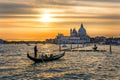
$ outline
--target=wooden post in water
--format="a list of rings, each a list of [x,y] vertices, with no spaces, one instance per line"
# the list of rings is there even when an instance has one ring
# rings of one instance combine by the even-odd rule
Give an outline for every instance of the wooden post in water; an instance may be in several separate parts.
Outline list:
[[[77,41],[77,48],[79,48],[79,43],[78,45],[79,41]]]
[[[82,43],[83,48],[84,47],[84,43]]]
[[[112,53],[112,47],[111,44],[112,46],[112,41],[110,39],[110,53]],[[112,36],[112,38],[113,38],[113,37]]]
[[[61,44],[59,44],[59,51],[61,51]]]
[[[61,41],[60,39],[59,47],[59,51],[61,51]]]
[[[71,44],[71,51],[72,49],[72,42]]]
[[[111,44],[110,42],[110,53],[112,53],[112,49]]]
[[[110,54],[112,52],[111,47],[111,43],[110,46]]]
[[[77,48],[79,48],[79,44],[77,44]]]

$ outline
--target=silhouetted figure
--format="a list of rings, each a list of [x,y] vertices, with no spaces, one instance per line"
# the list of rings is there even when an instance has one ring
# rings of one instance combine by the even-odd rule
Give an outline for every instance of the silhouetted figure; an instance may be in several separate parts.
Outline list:
[[[97,49],[97,47],[95,43],[93,49],[95,52]]]
[[[38,53],[37,46],[38,45],[35,45],[34,48],[34,57],[37,57],[37,51]]]
[[[50,58],[52,59],[53,58],[53,54],[50,54]]]
[[[46,53],[44,57],[45,57],[46,60],[48,57]]]
[[[43,52],[41,55],[42,60],[44,57]]]

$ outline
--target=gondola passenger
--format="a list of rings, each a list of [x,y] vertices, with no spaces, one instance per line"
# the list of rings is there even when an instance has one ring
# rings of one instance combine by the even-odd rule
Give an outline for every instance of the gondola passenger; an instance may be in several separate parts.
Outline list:
[[[53,54],[50,54],[50,58],[53,58]]]

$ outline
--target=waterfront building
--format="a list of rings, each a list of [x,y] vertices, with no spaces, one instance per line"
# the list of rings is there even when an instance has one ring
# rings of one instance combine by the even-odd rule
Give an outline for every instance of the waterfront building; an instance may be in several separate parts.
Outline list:
[[[64,44],[72,44],[70,43],[75,44],[79,44],[77,43],[82,44],[89,43],[90,42],[90,38],[87,34],[86,30],[83,25],[82,23],[80,27],[78,30],[78,31],[74,28],[75,29],[70,29],[70,36],[65,36],[62,34],[58,34],[56,38],[57,40],[58,45],[59,43]]]
[[[3,44],[5,41],[2,39],[0,39],[0,44]]]

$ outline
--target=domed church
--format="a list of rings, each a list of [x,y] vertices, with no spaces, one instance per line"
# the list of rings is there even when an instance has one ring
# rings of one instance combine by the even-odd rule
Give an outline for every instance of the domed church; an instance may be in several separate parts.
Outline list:
[[[76,44],[80,43],[78,44],[83,43],[89,43],[90,41],[90,37],[87,35],[86,30],[83,25],[84,24],[81,24],[79,30],[78,28],[78,32],[74,27],[74,29],[70,29],[70,36],[65,36],[62,34],[58,34],[57,39],[57,43],[67,44],[71,43]]]
[[[83,26],[83,24],[81,24],[81,26],[78,31],[78,33],[74,27],[73,31],[71,28],[70,31],[70,36],[73,37],[80,37],[88,35],[86,34],[86,30]]]

